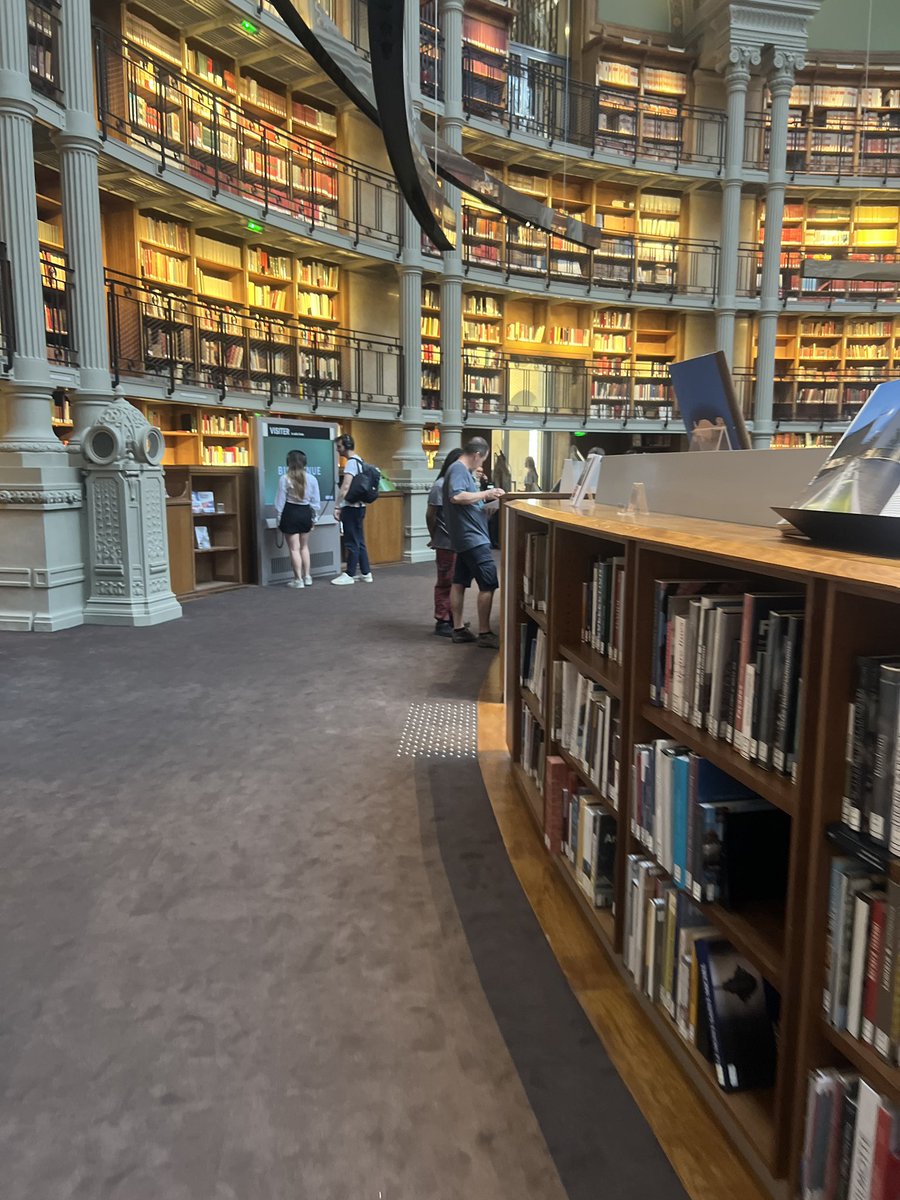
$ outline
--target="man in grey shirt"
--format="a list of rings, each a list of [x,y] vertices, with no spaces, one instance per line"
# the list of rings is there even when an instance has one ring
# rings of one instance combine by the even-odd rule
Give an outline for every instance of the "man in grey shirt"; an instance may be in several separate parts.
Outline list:
[[[453,626],[452,640],[457,643],[477,641],[479,645],[494,649],[499,648],[499,640],[489,627],[494,593],[499,585],[488,532],[488,515],[497,508],[504,489],[491,488],[484,492],[480,491],[472,472],[483,464],[489,453],[488,443],[482,438],[476,437],[465,444],[461,455],[446,472],[443,487],[443,513],[450,537],[451,545],[457,556],[450,596],[450,603]],[[473,579],[477,582],[479,591],[477,608],[479,629],[477,637],[462,623],[464,596]]]

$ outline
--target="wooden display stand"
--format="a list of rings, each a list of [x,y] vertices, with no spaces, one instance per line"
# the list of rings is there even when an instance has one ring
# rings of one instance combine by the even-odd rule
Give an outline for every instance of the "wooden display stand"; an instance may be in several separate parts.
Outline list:
[[[834,850],[825,830],[841,816],[847,706],[856,656],[900,652],[900,566],[895,561],[826,551],[784,539],[774,530],[678,516],[650,516],[624,521],[612,506],[596,505],[581,515],[566,501],[520,500],[504,505],[504,614],[506,734],[517,783],[537,824],[543,828],[542,797],[519,763],[523,701],[544,729],[547,754],[560,754],[574,770],[578,766],[553,739],[544,715],[552,711],[552,672],[548,666],[543,694],[536,696],[519,686],[519,623],[529,617],[547,632],[547,664],[564,658],[621,701],[621,739],[614,914],[593,907],[576,882],[567,859],[555,853],[552,860],[578,900],[602,946],[633,987],[622,958],[627,854],[634,852],[653,858],[631,833],[633,801],[629,767],[635,743],[666,736],[706,758],[792,817],[789,882],[785,906],[737,912],[702,904],[706,916],[781,994],[777,1076],[773,1090],[723,1093],[712,1068],[693,1046],[682,1040],[669,1016],[635,988],[633,993],[736,1146],[772,1195],[796,1194],[803,1137],[808,1070],[835,1063],[858,1071],[893,1102],[900,1102],[900,1074],[865,1045],[830,1027],[821,1014],[830,862]],[[803,655],[803,715],[798,742],[798,771],[794,781],[747,760],[728,744],[649,702],[655,579],[746,579],[763,591],[788,585],[805,596],[805,640]],[[581,642],[581,585],[590,575],[590,565],[601,553],[626,559],[622,662],[603,657]],[[531,532],[549,537],[547,611],[524,609],[522,583],[526,537]]]
[[[404,494],[400,492],[382,492],[374,505],[367,508],[364,526],[369,557],[371,565],[381,565],[400,562],[403,557]]]
[[[255,557],[250,540],[252,536],[251,503],[252,484],[248,469],[220,467],[175,467],[166,470],[167,508],[167,524],[172,591],[181,598],[237,587],[252,582],[248,572]],[[212,492],[216,506],[214,513],[194,513],[191,505],[192,491]],[[205,526],[209,532],[210,546],[206,548],[197,545],[196,526]]]

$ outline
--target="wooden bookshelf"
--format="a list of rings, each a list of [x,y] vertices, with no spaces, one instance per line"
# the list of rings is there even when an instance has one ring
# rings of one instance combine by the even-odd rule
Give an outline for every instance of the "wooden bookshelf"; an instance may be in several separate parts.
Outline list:
[[[252,565],[254,556],[252,479],[249,472],[231,467],[177,466],[166,470],[167,524],[172,590],[183,599],[244,585],[254,581]],[[197,512],[191,499],[199,492],[212,493],[215,512]],[[199,526],[205,528],[210,546],[201,545],[196,531]]]
[[[847,702],[857,655],[899,650],[900,569],[894,560],[836,552],[784,540],[775,530],[663,515],[627,522],[608,506],[596,505],[589,514],[578,513],[567,501],[533,501],[505,505],[506,572],[503,583],[507,744],[527,806],[542,832],[542,787],[519,766],[523,702],[533,712],[554,712],[552,662],[562,657],[621,700],[621,752],[617,812],[619,828],[614,917],[599,916],[582,892],[581,906],[589,925],[633,988],[636,999],[678,1056],[688,1081],[699,1091],[772,1196],[796,1193],[804,1129],[807,1075],[811,1068],[841,1063],[857,1070],[894,1103],[900,1095],[900,1072],[868,1046],[825,1024],[821,1012],[832,830],[841,813]],[[699,906],[712,925],[781,992],[777,1074],[774,1088],[726,1094],[718,1087],[712,1067],[694,1047],[683,1040],[670,1017],[638,988],[622,961],[625,865],[630,852],[653,858],[630,830],[634,800],[628,767],[634,744],[664,735],[703,756],[791,816],[789,879],[785,903],[757,903],[733,911],[717,903]],[[795,778],[768,771],[742,757],[734,748],[649,701],[654,580],[658,578],[746,579],[759,590],[791,590],[804,596],[803,704]],[[599,555],[625,556],[625,585],[622,663],[614,663],[578,642],[581,623],[581,586],[588,564]],[[526,697],[519,683],[519,625],[522,612],[547,632],[547,673],[542,695]],[[543,532],[548,538],[550,588],[546,613],[523,608],[522,583],[526,534]],[[546,754],[559,754],[595,794],[587,775],[544,727]],[[551,860],[576,895],[581,891],[566,860],[557,853]]]
[[[889,177],[900,174],[900,89],[895,76],[879,70],[877,65],[864,74],[845,71],[837,73],[823,64],[812,72],[802,75],[793,88],[790,99],[787,166],[791,172],[842,177],[858,175]]]
[[[147,420],[163,432],[166,444],[163,466],[249,467],[253,464],[251,416],[241,410],[227,409],[210,409],[181,404],[154,402],[141,402],[140,406]]]

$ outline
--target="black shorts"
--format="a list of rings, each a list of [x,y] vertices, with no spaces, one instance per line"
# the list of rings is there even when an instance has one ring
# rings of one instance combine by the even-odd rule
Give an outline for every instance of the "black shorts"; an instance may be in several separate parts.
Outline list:
[[[312,509],[310,505],[287,502],[284,507],[279,525],[280,531],[285,534],[302,534],[309,533],[313,525]]]
[[[499,586],[496,565],[489,544],[486,543],[457,553],[453,584],[468,588],[473,579],[477,582],[479,591],[483,592],[496,591]]]

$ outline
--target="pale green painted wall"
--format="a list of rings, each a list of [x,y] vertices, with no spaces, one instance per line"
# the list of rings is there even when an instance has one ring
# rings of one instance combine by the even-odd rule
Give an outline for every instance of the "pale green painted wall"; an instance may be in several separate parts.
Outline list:
[[[866,48],[869,11],[869,0],[824,0],[821,10],[810,24],[810,47],[817,49],[849,49],[864,53]],[[871,48],[873,52],[900,51],[900,23],[897,0],[872,0]]]
[[[596,8],[598,21],[657,32],[668,32],[670,28],[669,10],[667,0],[596,0]]]

